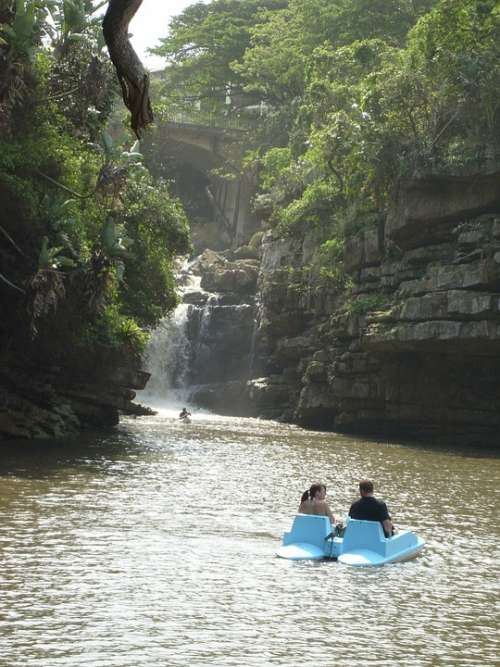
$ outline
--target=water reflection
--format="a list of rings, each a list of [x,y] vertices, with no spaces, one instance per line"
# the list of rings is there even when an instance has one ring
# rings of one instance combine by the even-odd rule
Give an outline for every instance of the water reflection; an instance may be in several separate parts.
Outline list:
[[[499,461],[495,454],[369,442],[254,420],[199,417],[189,427],[164,414],[130,421],[108,436],[90,435],[68,443],[13,445],[4,450],[0,470],[0,665],[105,667],[286,665],[321,664],[348,667],[365,662],[378,666],[494,666],[498,658],[497,582]],[[356,495],[357,480],[373,476],[398,525],[413,529],[427,540],[429,546],[419,560],[372,570],[353,570],[334,563],[293,563],[273,558],[273,553],[297,506],[301,492],[317,478],[327,482],[332,510],[343,515]]]

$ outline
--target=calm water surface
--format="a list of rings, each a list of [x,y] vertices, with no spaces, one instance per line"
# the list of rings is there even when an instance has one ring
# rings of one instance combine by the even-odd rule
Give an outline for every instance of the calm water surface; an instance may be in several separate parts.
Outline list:
[[[492,454],[369,442],[331,434],[313,433],[258,420],[199,417],[188,427],[165,415],[126,421],[113,434],[55,444],[15,445],[3,450],[0,466],[0,667],[178,667],[325,666],[348,667],[369,663],[371,667],[492,666],[500,665],[498,568],[500,460]],[[386,499],[397,525],[416,530],[429,544],[419,560],[375,569],[351,569],[336,563],[292,563],[273,557],[283,531],[288,529],[302,492],[312,481],[325,480],[334,513],[343,515],[356,495],[357,480],[365,476],[377,479],[379,495]]]

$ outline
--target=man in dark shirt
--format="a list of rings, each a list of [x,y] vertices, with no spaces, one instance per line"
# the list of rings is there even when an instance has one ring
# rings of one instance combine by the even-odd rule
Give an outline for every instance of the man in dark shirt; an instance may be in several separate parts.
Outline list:
[[[374,490],[373,482],[364,478],[359,484],[360,499],[352,504],[349,511],[349,516],[354,519],[374,521],[378,521],[382,524],[385,536],[389,537],[393,534],[394,530],[393,526],[386,504],[382,501],[376,499],[373,494]]]

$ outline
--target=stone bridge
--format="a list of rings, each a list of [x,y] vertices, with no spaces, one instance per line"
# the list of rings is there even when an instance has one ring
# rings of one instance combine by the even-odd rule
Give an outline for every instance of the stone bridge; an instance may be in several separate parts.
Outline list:
[[[189,165],[204,176],[206,201],[211,210],[212,221],[221,227],[221,234],[226,246],[236,247],[247,242],[258,226],[258,221],[251,209],[251,199],[255,193],[256,181],[254,174],[249,172],[242,174],[235,165],[249,127],[248,123],[235,119],[203,115],[172,115],[169,119],[158,124],[158,140],[160,154],[174,157],[178,163]]]

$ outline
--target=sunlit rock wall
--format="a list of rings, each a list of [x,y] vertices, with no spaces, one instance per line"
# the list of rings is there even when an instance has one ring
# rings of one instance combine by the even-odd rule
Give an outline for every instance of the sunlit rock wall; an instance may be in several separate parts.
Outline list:
[[[311,238],[290,241],[268,238],[264,246],[261,279],[261,308],[258,341],[263,373],[254,383],[253,398],[262,413],[271,412],[308,426],[358,432],[442,439],[448,436],[458,442],[496,443],[500,418],[500,187],[498,175],[473,178],[474,184],[466,190],[463,179],[430,179],[401,186],[386,222],[349,239],[345,249],[344,266],[354,285],[342,294],[323,288],[315,273],[300,285],[292,283],[294,273],[311,262]]]
[[[322,240],[321,232],[311,232],[302,239],[283,239],[268,232],[263,240],[261,270],[259,280],[259,299],[260,303],[256,341],[256,361],[253,378],[249,384],[249,398],[259,416],[277,418],[293,422],[303,384],[302,380],[310,362],[323,353],[318,334],[319,329],[328,322],[330,314],[335,311],[339,292],[320,279],[316,269],[316,255]],[[327,425],[332,427],[331,410],[327,405]]]

